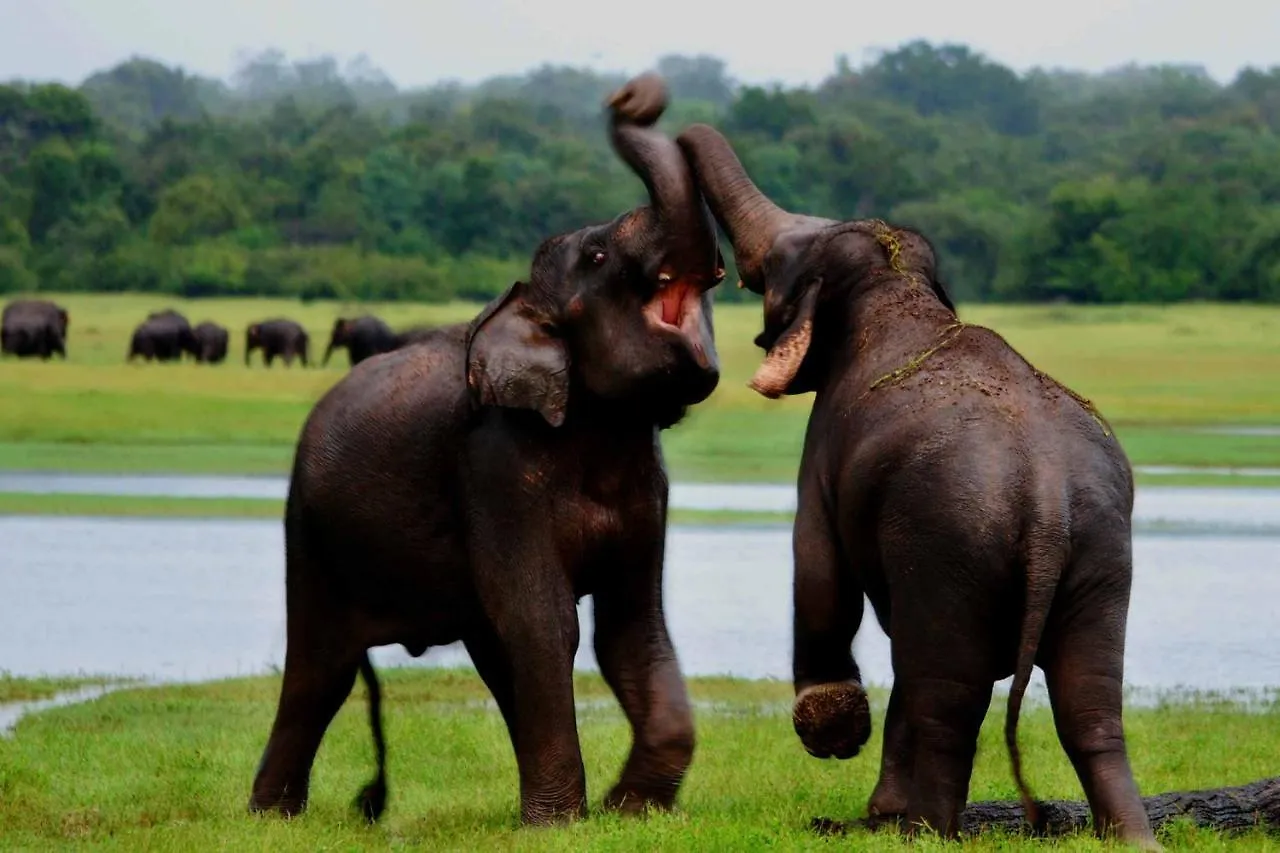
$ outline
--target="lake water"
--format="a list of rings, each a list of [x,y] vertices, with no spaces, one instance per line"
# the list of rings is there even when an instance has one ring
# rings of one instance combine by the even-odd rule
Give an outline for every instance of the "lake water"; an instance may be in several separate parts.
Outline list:
[[[194,680],[259,673],[282,664],[284,647],[283,534],[279,521],[0,517],[0,668],[17,675],[99,673],[173,680]],[[1135,536],[1135,580],[1127,646],[1126,679],[1130,686],[1160,689],[1180,687],[1221,690],[1280,686],[1280,493],[1273,490],[1152,489],[1141,492],[1144,524],[1156,531]],[[669,623],[684,672],[789,679],[791,639],[791,557],[789,529],[780,526],[719,528],[676,526],[669,531],[665,594]],[[891,679],[887,641],[869,610],[855,648],[868,683],[887,684]],[[736,508],[783,509],[791,489],[738,490]],[[715,508],[725,487],[679,487],[682,505]],[[596,668],[591,646],[591,604],[588,598],[579,607],[583,625],[579,667]],[[423,660],[429,664],[465,664],[469,660],[460,645],[430,650]],[[412,662],[399,646],[375,650],[381,665]]]

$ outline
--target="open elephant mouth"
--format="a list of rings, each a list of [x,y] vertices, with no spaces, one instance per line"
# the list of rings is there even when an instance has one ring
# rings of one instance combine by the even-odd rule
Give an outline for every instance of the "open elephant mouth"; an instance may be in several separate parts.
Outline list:
[[[658,328],[679,331],[684,324],[686,317],[700,310],[700,289],[687,281],[675,281],[661,285],[654,297],[646,305],[644,311],[650,323]]]
[[[710,333],[708,321],[704,314],[702,298],[704,289],[696,279],[678,279],[662,283],[654,296],[644,305],[643,312],[650,328],[661,335],[675,338],[691,354],[696,365],[703,370],[713,367],[714,356],[706,350],[706,346]]]

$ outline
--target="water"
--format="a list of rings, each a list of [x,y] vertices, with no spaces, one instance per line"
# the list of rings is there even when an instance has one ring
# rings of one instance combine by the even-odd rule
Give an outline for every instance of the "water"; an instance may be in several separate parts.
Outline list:
[[[0,518],[0,667],[18,675],[96,673],[168,680],[197,680],[260,673],[282,664],[284,647],[283,532],[276,521],[33,518]],[[1135,581],[1127,644],[1126,681],[1134,687],[1221,690],[1280,686],[1280,536],[1275,495],[1268,512],[1253,491],[1221,495],[1212,490],[1183,490],[1167,495],[1161,490],[1146,503],[1149,518],[1177,519],[1198,506],[1193,525],[1135,537]],[[789,530],[781,527],[710,528],[675,526],[668,533],[666,607],[674,643],[685,673],[789,678],[791,641],[791,551]],[[891,679],[887,642],[869,610],[854,649],[869,683],[888,684]],[[576,663],[593,670],[590,599],[579,604],[583,641]],[[428,651],[424,661],[434,664],[468,664],[466,652],[457,645]],[[397,646],[375,650],[376,662],[391,665],[412,660]]]

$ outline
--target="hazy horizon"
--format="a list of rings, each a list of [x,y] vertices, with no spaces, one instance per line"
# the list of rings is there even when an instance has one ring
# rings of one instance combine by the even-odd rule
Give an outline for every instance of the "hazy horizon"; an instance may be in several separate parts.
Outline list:
[[[628,17],[582,0],[543,0],[537,8],[514,0],[470,0],[442,3],[435,10],[408,0],[364,0],[363,6],[326,0],[222,0],[214,4],[180,4],[158,0],[38,0],[0,0],[0,79],[54,80],[72,84],[136,55],[183,67],[189,72],[226,80],[244,55],[277,48],[294,60],[329,54],[344,62],[363,53],[402,89],[453,80],[471,83],[497,75],[522,73],[545,63],[630,73],[650,68],[663,53],[710,54],[725,61],[729,75],[745,83],[815,84],[831,73],[841,53],[856,65],[876,49],[891,49],[914,39],[963,44],[1021,73],[1035,67],[1098,72],[1134,63],[1199,65],[1223,83],[1245,66],[1280,66],[1280,6],[1233,0],[1204,5],[1171,0],[1081,0],[1071,5],[979,0],[963,4],[926,0],[885,13],[879,3],[851,3],[833,11],[826,0],[789,0],[786,17],[723,15],[722,8],[698,7],[685,0],[649,0],[643,16]]]

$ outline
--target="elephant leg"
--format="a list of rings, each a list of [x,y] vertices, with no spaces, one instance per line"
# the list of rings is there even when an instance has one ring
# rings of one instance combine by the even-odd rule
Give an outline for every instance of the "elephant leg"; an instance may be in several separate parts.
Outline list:
[[[273,350],[264,350],[264,361],[266,367],[271,367],[275,358],[275,354]]]
[[[254,781],[249,807],[253,811],[276,810],[286,815],[296,815],[306,808],[312,764],[326,729],[351,692],[359,664],[359,649],[354,649],[337,654],[323,643],[308,643],[289,637],[281,695],[275,720]],[[342,633],[334,629],[333,636]]]
[[[1061,623],[1051,622],[1042,651],[1046,680],[1059,739],[1078,776],[1092,812],[1096,831],[1101,835],[1113,833],[1125,841],[1149,849],[1158,849],[1128,758],[1122,718],[1123,655],[1131,573],[1130,569],[1114,580],[1089,587],[1085,601],[1070,597],[1070,616]],[[1085,576],[1100,576],[1077,564],[1072,572]]]
[[[631,749],[619,779],[605,799],[604,807],[637,814],[650,806],[664,810],[672,808],[695,749],[694,722],[687,691],[669,635],[662,604],[662,580],[664,532],[660,523],[638,536],[627,557],[609,562],[612,580],[593,595],[595,619],[595,649],[602,674],[624,710],[633,732]]]
[[[525,515],[504,507],[502,524],[495,524],[486,516],[483,534],[475,534],[472,541],[477,543],[473,561],[478,596],[510,672],[511,712],[504,715],[512,729],[520,783],[521,819],[524,824],[550,824],[586,815],[586,780],[576,725],[572,668],[580,637],[574,596],[567,574],[554,557],[554,544],[540,540],[550,532],[541,526],[525,525],[524,535],[510,536],[511,518]],[[489,677],[502,684],[500,670]]]
[[[516,734],[513,683],[510,663],[507,659],[505,653],[496,637],[490,634],[475,634],[464,640],[464,645],[482,680],[493,696],[506,725],[513,742]]]
[[[884,726],[882,755],[879,779],[868,802],[868,814],[874,820],[898,820],[906,815],[914,762],[913,739],[904,709],[903,688],[895,681],[889,701]]]
[[[852,655],[852,643],[862,621],[864,606],[863,592],[849,566],[844,563],[816,483],[803,475],[793,535],[794,574],[793,595],[793,678],[796,695],[793,711],[793,725],[806,750],[816,757],[846,759],[856,756],[871,734],[871,722],[869,706],[858,667]]]

